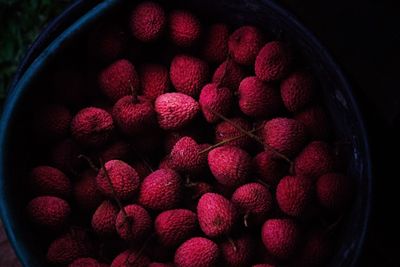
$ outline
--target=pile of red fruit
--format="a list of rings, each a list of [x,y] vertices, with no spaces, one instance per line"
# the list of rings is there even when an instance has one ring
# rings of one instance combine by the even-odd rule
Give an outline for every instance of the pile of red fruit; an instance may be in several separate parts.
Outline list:
[[[352,180],[344,175],[334,150],[328,118],[319,100],[318,82],[301,62],[287,43],[276,40],[255,26],[247,25],[234,29],[222,22],[205,26],[194,14],[185,10],[166,11],[159,3],[144,2],[135,6],[130,15],[126,34],[118,24],[107,25],[89,35],[90,58],[97,63],[91,72],[91,86],[71,70],[57,73],[55,87],[58,102],[44,107],[35,116],[33,130],[37,139],[53,143],[43,164],[32,168],[28,177],[32,196],[25,209],[36,233],[45,232],[53,239],[48,245],[46,258],[49,264],[60,266],[153,266],[195,267],[200,266],[319,266],[324,264],[334,252],[336,241],[333,237],[341,223],[347,207],[351,205]],[[157,63],[146,60],[139,48],[147,46],[159,49],[172,56]],[[100,97],[87,98],[89,86],[95,88]]]

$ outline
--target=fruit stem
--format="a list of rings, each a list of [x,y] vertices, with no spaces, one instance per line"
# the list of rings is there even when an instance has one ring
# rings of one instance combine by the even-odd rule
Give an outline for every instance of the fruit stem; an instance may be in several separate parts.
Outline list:
[[[233,238],[227,237],[229,243],[232,245],[234,252],[237,252],[237,247],[235,243],[232,239]]]
[[[264,181],[260,179],[257,179],[256,181],[261,184],[268,188],[272,187]]]
[[[249,227],[248,222],[249,217],[249,213],[246,213],[243,218],[245,227],[248,228]]]
[[[83,154],[79,154],[81,155],[78,155],[78,159],[84,159],[94,171],[98,172],[99,170],[99,169],[89,157]]]
[[[227,118],[223,115],[216,111],[206,106],[204,107],[209,110],[211,112],[219,117],[223,120],[229,123],[237,129],[243,133],[249,136],[254,139],[261,144],[266,148],[270,150],[275,154],[285,160],[291,164],[292,164],[292,162],[288,157],[281,153],[276,150],[270,146],[264,143],[259,137],[248,131],[247,131],[239,126],[231,120]]]
[[[231,57],[229,53],[228,55],[225,62],[226,62],[224,67],[223,72],[219,81],[217,84],[217,88],[220,88],[221,85],[225,80],[228,68],[228,64],[230,63]]]
[[[134,89],[132,84],[131,80],[129,80],[129,84],[131,92],[132,97],[132,101],[134,104],[138,102],[138,98],[136,90]]]

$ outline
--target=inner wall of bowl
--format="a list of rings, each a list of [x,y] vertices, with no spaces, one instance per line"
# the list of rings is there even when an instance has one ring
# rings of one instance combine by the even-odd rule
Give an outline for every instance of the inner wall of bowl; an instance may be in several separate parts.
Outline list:
[[[358,191],[352,212],[350,213],[345,231],[339,251],[330,266],[347,266],[352,264],[362,236],[364,227],[366,198],[368,200],[368,183],[364,182],[367,177],[368,166],[364,166],[367,159],[363,137],[357,115],[347,87],[332,65],[328,64],[323,51],[316,49],[315,44],[298,28],[280,14],[275,13],[268,1],[244,0],[225,1],[196,0],[192,1],[182,1],[178,6],[186,6],[208,20],[224,21],[235,26],[246,24],[253,24],[265,29],[274,36],[292,43],[297,46],[320,82],[324,100],[334,124],[338,139],[344,141],[348,147],[349,169],[349,174],[358,181]],[[37,260],[38,255],[46,255],[42,245],[47,243],[47,237],[38,238],[30,228],[24,218],[24,208],[27,202],[28,188],[22,186],[28,170],[43,151],[40,146],[32,145],[29,136],[29,125],[35,106],[39,102],[46,102],[46,96],[51,88],[47,83],[46,74],[53,66],[58,57],[55,57],[44,70],[24,96],[13,119],[10,130],[11,134],[7,151],[6,174],[10,179],[6,181],[9,194],[7,198],[12,200],[11,204],[12,216],[17,223],[13,226],[18,239],[28,243],[27,248],[30,253],[30,266],[44,266],[44,261],[43,257]],[[79,40],[85,36],[84,32],[74,37],[74,41],[69,41],[60,52],[81,51],[70,48],[84,45]],[[120,10],[130,10],[130,8],[109,10],[110,15]],[[84,56],[79,53],[71,56]],[[103,20],[104,16],[96,19]]]

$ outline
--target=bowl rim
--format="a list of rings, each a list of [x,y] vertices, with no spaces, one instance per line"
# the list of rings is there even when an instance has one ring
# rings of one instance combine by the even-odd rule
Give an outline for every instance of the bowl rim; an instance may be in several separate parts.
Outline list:
[[[124,1],[122,0],[104,0],[96,4],[57,36],[48,45],[43,41],[48,33],[55,29],[59,23],[50,23],[34,42],[31,47],[42,51],[36,58],[32,59],[36,54],[28,52],[20,64],[12,82],[9,88],[0,123],[0,214],[6,233],[13,248],[16,254],[23,266],[29,266],[30,260],[30,253],[22,241],[17,238],[10,215],[10,208],[8,203],[5,198],[4,178],[5,179],[4,167],[6,156],[6,150],[9,133],[9,126],[13,119],[17,105],[21,100],[31,82],[33,77],[43,68],[49,59],[64,43],[84,30],[89,24],[108,11],[108,9]],[[363,149],[363,155],[365,162],[364,170],[366,175],[365,179],[367,192],[367,197],[363,211],[363,216],[364,220],[360,232],[359,241],[354,251],[354,257],[350,265],[354,265],[358,260],[364,245],[371,213],[372,197],[372,170],[369,143],[364,121],[357,103],[352,92],[351,86],[342,71],[325,48],[311,31],[307,28],[293,15],[287,10],[272,0],[262,0],[273,12],[286,19],[288,23],[292,25],[308,40],[314,49],[314,53],[319,54],[324,59],[324,63],[336,76],[343,89],[347,99],[350,103],[361,135],[359,136],[361,141],[360,145]],[[64,18],[82,8],[82,4],[86,0],[79,0],[68,7],[63,13],[58,16],[53,22],[59,22]]]

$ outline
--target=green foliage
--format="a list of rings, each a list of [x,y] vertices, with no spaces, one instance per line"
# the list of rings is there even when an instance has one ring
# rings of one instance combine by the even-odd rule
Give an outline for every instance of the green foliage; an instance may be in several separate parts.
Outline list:
[[[62,11],[71,0],[58,1],[44,0],[0,0],[0,86],[0,99],[4,99],[5,91],[16,69],[21,58],[26,52],[30,45],[43,27],[47,22]]]

